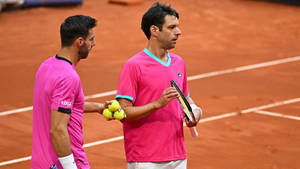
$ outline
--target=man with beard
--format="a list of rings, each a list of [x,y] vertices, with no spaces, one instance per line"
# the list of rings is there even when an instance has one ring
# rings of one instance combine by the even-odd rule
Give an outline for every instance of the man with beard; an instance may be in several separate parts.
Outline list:
[[[179,27],[179,16],[177,12],[169,6],[158,3],[156,3],[143,15],[141,26],[148,40],[148,44],[146,48],[128,60],[122,70],[119,79],[119,84],[116,98],[118,99],[122,107],[126,113],[126,117],[123,121],[124,141],[128,169],[186,169],[187,165],[187,156],[184,143],[183,126],[183,113],[179,103],[176,99],[178,94],[175,88],[170,86],[170,80],[174,80],[181,89],[191,105],[196,119],[195,123],[186,121],[187,127],[192,127],[196,126],[202,114],[201,110],[193,101],[189,94],[187,82],[187,77],[185,65],[183,59],[179,56],[167,51],[175,47],[177,39],[181,34]]]
[[[76,15],[65,19],[60,28],[61,42],[61,48],[57,55],[49,58],[41,64],[36,74],[34,89],[33,120],[32,151],[31,169],[89,169],[89,164],[83,146],[82,124],[83,112],[100,112],[107,107],[108,103],[84,102],[84,94],[81,86],[81,82],[79,76],[76,71],[76,66],[79,61],[88,57],[89,53],[96,43],[95,40],[94,28],[96,25],[96,20],[88,16]]]

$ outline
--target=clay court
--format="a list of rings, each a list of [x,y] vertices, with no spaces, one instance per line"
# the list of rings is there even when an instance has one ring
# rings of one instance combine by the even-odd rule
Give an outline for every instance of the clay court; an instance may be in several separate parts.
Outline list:
[[[163,2],[168,2],[179,12],[182,35],[179,39],[176,48],[170,51],[182,56],[186,63],[190,93],[195,102],[204,109],[204,117],[197,127],[199,138],[192,138],[187,128],[185,128],[185,141],[188,153],[188,169],[300,169],[300,13],[300,8],[284,4],[255,0],[170,0]],[[114,99],[120,70],[127,59],[146,47],[147,41],[140,27],[141,17],[155,0],[147,0],[140,5],[127,6],[107,3],[107,0],[85,0],[81,6],[45,7],[4,11],[0,16],[0,60],[0,94],[0,169],[30,169],[33,89],[35,72],[45,59],[56,54],[60,47],[59,26],[66,16],[77,14],[91,15],[99,20],[95,31],[97,43],[87,60],[82,60],[77,67],[87,100],[101,102]],[[115,121],[107,121],[98,114],[85,114],[83,123],[85,148],[92,169],[114,169],[127,168],[123,146],[121,122]]]

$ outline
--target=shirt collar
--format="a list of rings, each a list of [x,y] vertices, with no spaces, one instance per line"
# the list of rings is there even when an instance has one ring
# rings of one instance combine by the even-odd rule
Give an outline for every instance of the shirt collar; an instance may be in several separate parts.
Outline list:
[[[171,62],[171,58],[168,52],[167,53],[168,60],[167,63],[164,62],[152,53],[146,48],[145,47],[144,51],[147,55],[151,57],[163,65],[168,67],[169,66]]]

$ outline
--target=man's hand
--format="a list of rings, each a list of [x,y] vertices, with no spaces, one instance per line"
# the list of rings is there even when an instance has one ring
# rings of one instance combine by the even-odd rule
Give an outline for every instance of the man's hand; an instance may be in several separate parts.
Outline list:
[[[186,126],[189,127],[195,127],[197,125],[198,121],[193,121],[193,122],[188,120],[185,116],[184,118],[185,122],[186,122]]]
[[[101,114],[102,114],[103,110],[108,107],[108,106],[110,102],[108,101],[107,101],[103,103],[91,102],[85,102],[84,105],[84,112],[86,113],[97,112]]]
[[[165,89],[160,97],[157,101],[159,109],[160,108],[161,108],[165,106],[172,100],[178,97],[179,97],[179,95],[175,88],[174,87],[170,87],[166,89]]]
[[[99,104],[98,113],[102,114],[104,109],[108,108],[108,106],[110,103],[110,101],[106,101],[102,104]]]
[[[199,122],[202,117],[202,110],[199,108],[196,109],[195,110],[194,108],[193,113],[197,122]]]
[[[194,122],[188,121],[186,117],[185,116],[185,120],[187,127],[193,127],[197,125],[200,120],[202,116],[202,110],[198,107],[194,109],[193,112],[193,113],[195,117],[195,121]]]

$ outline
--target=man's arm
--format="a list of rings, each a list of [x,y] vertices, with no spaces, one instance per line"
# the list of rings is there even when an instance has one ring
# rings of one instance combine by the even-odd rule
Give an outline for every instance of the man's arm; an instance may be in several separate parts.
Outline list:
[[[55,110],[52,110],[51,113],[51,122],[50,133],[52,142],[54,146],[54,148],[58,157],[63,157],[71,154],[72,153],[70,143],[69,132],[68,134],[67,126],[70,118],[70,114],[59,112]]]
[[[186,123],[188,127],[193,127],[197,125],[197,124],[200,120],[202,116],[202,112],[201,108],[198,107],[194,102],[191,97],[188,97],[187,100],[191,106],[192,107],[193,113],[195,117],[196,121],[194,122],[190,122],[186,120]]]
[[[133,106],[133,104],[131,101],[126,99],[120,98],[118,100],[122,108],[125,112],[126,114],[126,118],[122,121],[133,121],[141,119],[148,116],[149,115],[155,111],[163,107],[169,103],[172,100],[178,97],[178,94],[175,88],[174,87],[170,87],[170,88],[165,89],[159,99],[153,102],[140,106]]]
[[[85,113],[96,112],[102,113],[102,112],[106,107],[107,109],[107,107],[109,103],[107,100],[105,103],[89,102],[85,102],[84,105],[84,111]]]
[[[68,123],[70,118],[70,114],[66,113],[59,112],[55,110],[51,110],[51,120],[50,133],[53,146],[60,162],[64,169],[77,169],[71,149],[69,134],[67,128]]]

